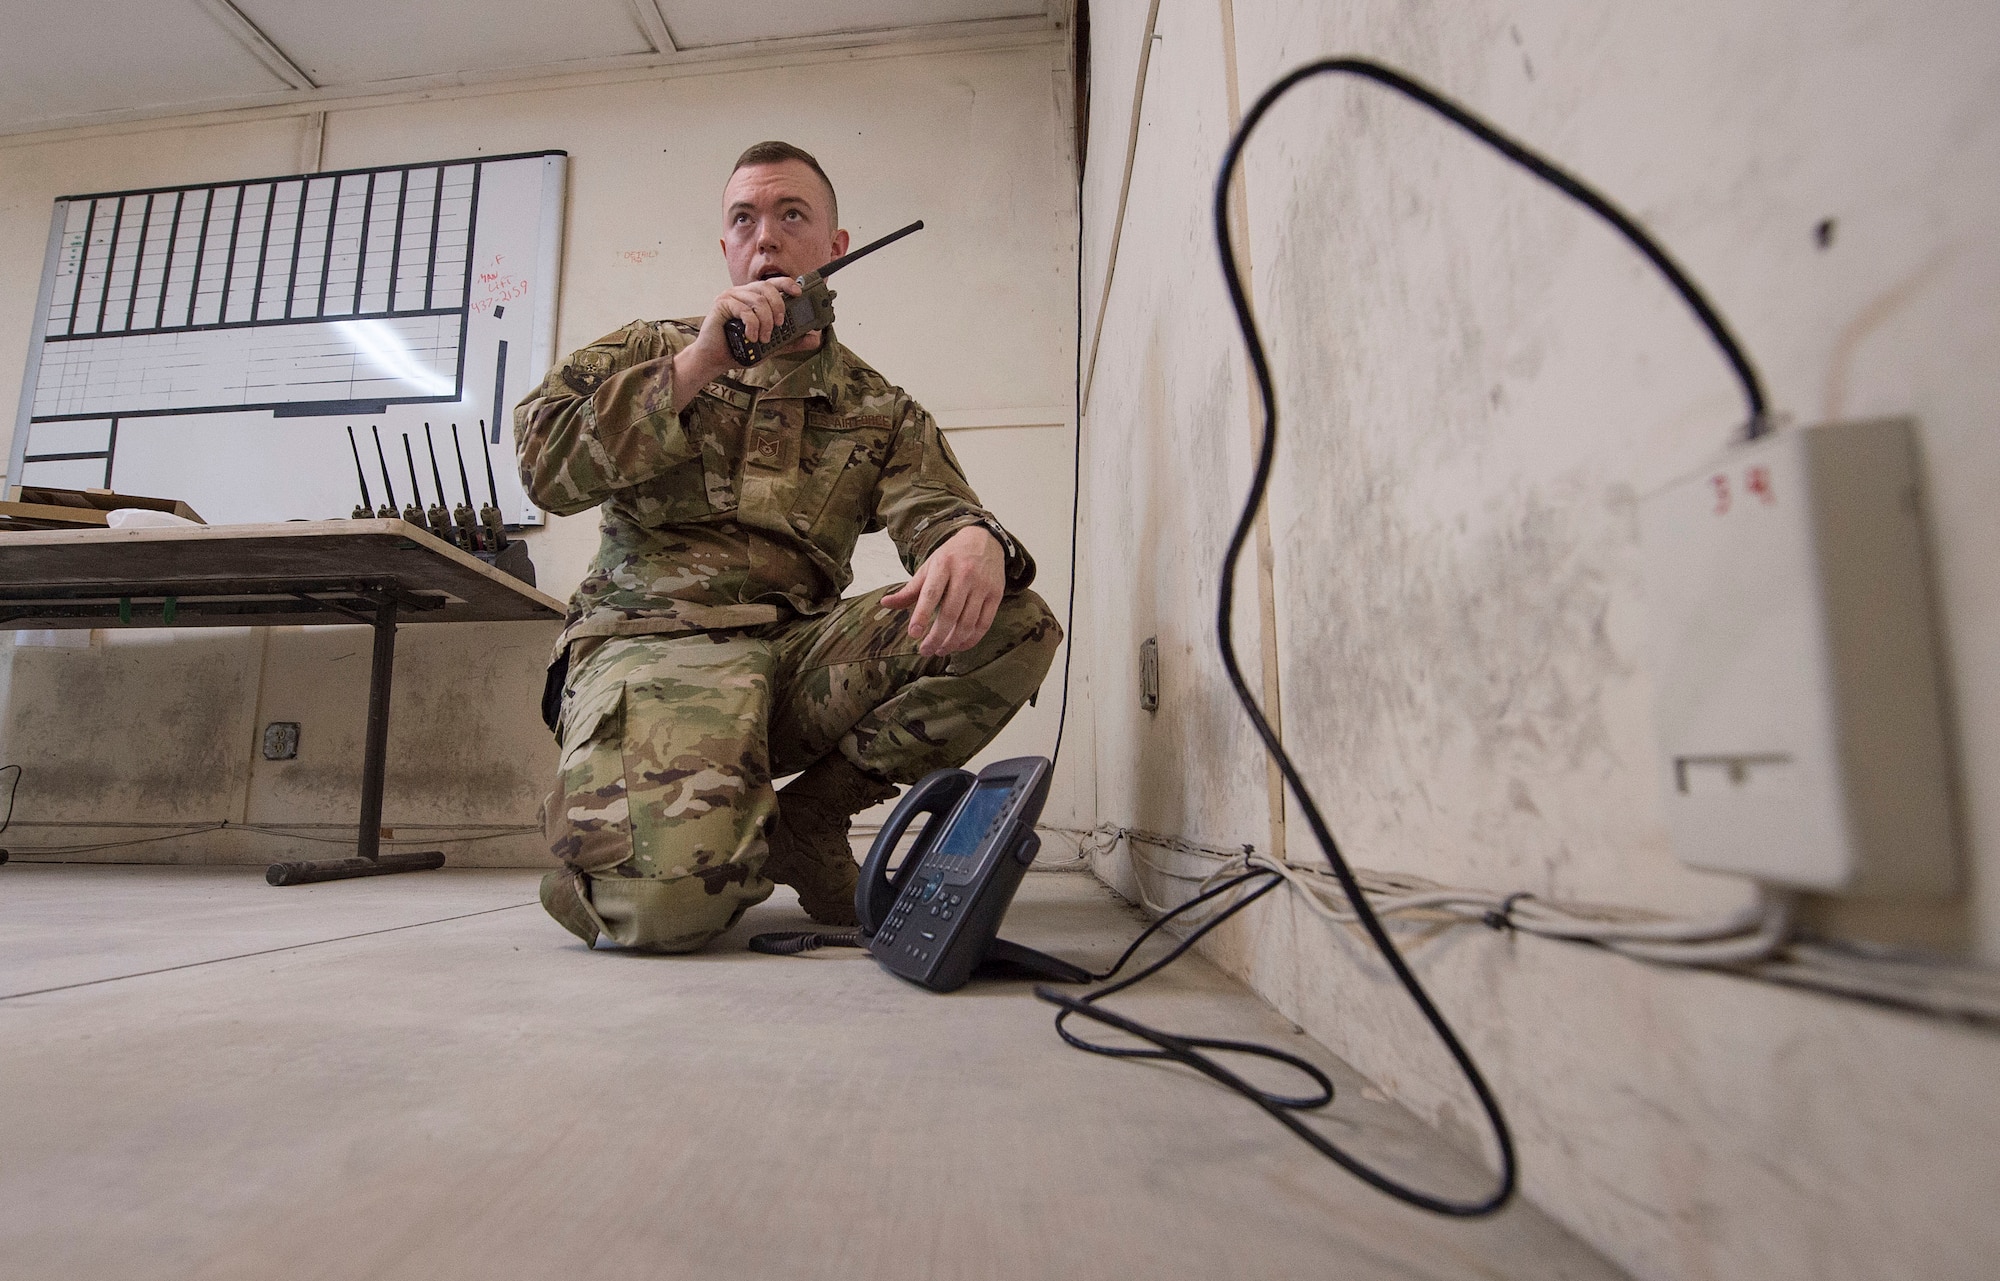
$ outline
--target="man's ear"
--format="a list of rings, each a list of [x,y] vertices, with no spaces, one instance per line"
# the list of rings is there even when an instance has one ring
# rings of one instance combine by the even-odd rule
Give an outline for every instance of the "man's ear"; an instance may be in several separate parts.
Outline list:
[[[837,258],[845,255],[848,251],[850,240],[848,231],[844,229],[838,229],[834,234],[832,242],[833,257]]]

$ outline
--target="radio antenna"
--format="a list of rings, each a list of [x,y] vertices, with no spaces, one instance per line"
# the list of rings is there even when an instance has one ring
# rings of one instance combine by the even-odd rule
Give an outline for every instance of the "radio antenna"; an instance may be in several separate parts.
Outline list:
[[[380,438],[378,427],[371,425],[379,465],[382,473],[391,519],[395,518],[397,506],[393,491],[393,483],[386,462],[386,458]]]
[[[472,506],[469,488],[469,481],[461,446],[458,425],[454,422],[452,426],[452,435],[453,445],[461,477],[461,486],[465,504],[469,510]],[[482,439],[484,430],[482,425]]]
[[[480,522],[486,532],[489,550],[496,553],[506,550],[509,546],[503,517],[498,506],[497,489],[490,451],[487,444],[485,419],[480,421],[481,454],[484,459],[490,501],[479,513]],[[461,474],[463,479],[463,463],[461,455]]]
[[[408,468],[413,494],[412,502],[417,508],[421,509],[423,505],[421,492],[414,463],[413,451],[408,433],[404,433],[402,439],[406,454],[406,464]]]
[[[485,467],[489,488],[489,501],[493,507],[498,508],[497,488],[489,449],[484,446],[485,439],[486,425],[484,420],[480,420],[482,447],[482,453],[485,458]]]
[[[835,259],[818,269],[819,275],[824,278],[857,260],[906,236],[924,228],[924,221],[918,220],[896,231],[890,233],[862,247]]]
[[[433,471],[434,484],[438,498],[438,505],[443,507],[444,491],[443,484],[435,449],[435,443],[432,436],[431,423],[425,422],[424,428],[431,467]]]
[[[372,516],[375,509],[358,452],[358,445],[352,426],[348,425],[346,429],[350,440],[350,445],[356,468],[362,499],[361,510]]]

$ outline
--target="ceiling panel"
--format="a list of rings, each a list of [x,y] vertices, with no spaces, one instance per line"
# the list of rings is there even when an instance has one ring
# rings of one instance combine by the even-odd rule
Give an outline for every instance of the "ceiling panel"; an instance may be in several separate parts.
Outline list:
[[[652,52],[634,19],[631,0],[477,0],[345,0],[340,4],[302,3],[298,0],[235,0],[236,6],[320,86],[340,86],[406,77],[536,66],[608,56]]]
[[[973,20],[1048,16],[1047,5],[1036,0],[822,0],[808,5],[786,0],[660,0],[659,5],[678,48],[691,49],[772,39],[903,28]]]
[[[101,112],[122,111],[282,91],[287,87],[191,0],[95,0],[56,4],[45,0],[0,0],[0,132],[20,132],[50,122]]]
[[[0,1],[0,135],[86,123],[94,116],[162,115],[313,94],[302,82],[288,83],[287,61],[323,89],[352,91],[472,72],[545,74],[615,59],[720,49],[752,55],[763,41],[867,33],[991,19],[1051,20],[1047,0],[736,0],[346,0],[36,0]],[[662,30],[661,18],[675,48],[656,50],[644,32]],[[260,35],[269,42],[264,62],[248,48]]]

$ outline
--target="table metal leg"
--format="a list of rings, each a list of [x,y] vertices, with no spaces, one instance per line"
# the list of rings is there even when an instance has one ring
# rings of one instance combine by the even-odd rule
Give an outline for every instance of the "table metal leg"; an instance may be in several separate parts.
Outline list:
[[[267,883],[280,886],[439,868],[445,861],[442,851],[384,853],[379,849],[396,629],[397,597],[392,591],[378,597],[374,624],[367,723],[365,734],[361,806],[356,857],[272,864],[267,870]]]

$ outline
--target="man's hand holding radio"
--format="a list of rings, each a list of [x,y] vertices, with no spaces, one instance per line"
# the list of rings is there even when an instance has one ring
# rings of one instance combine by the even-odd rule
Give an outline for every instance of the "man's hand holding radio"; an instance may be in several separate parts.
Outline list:
[[[706,384],[739,364],[729,351],[723,327],[732,319],[742,320],[748,340],[763,343],[785,320],[788,297],[797,296],[801,291],[796,279],[782,274],[733,286],[718,295],[702,323],[697,339],[673,358],[675,379],[673,409],[678,414]],[[817,340],[817,333],[805,337]]]

